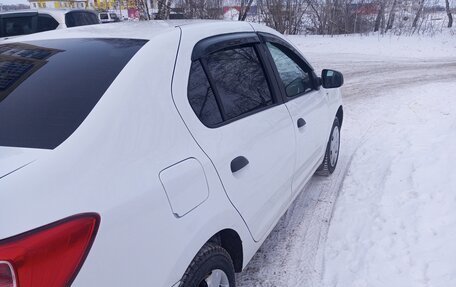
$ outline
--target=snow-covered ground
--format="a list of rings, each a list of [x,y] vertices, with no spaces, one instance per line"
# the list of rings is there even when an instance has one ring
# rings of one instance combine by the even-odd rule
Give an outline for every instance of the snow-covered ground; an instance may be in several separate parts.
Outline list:
[[[238,286],[285,286],[360,287],[390,286],[407,287],[433,286],[438,287],[456,286],[456,171],[453,164],[456,160],[456,36],[427,38],[406,37],[402,38],[346,36],[334,37],[295,37],[289,37],[303,52],[316,69],[325,67],[338,69],[344,73],[346,81],[344,88],[345,112],[340,160],[335,172],[330,178],[314,177],[281,220],[243,273],[237,277]]]

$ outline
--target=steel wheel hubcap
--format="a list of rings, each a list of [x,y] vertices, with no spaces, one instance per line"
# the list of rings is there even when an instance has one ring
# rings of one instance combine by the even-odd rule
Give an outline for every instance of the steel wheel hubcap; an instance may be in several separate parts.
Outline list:
[[[330,146],[330,162],[332,167],[334,167],[337,161],[339,153],[339,143],[340,137],[339,128],[337,125],[333,130],[331,137]]]
[[[229,287],[229,281],[227,276],[225,272],[219,269],[216,269],[211,272],[199,285],[200,286],[215,287]]]

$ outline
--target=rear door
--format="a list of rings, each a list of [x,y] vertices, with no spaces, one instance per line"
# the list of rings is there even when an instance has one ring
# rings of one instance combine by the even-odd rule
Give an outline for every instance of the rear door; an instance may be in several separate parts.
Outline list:
[[[260,44],[258,36],[252,33],[214,37],[199,43],[193,51],[189,77],[174,77],[188,79],[188,95],[176,95],[177,88],[172,88],[176,103],[194,138],[212,161],[224,186],[229,199],[244,219],[254,239],[261,240],[273,226],[287,207],[291,199],[291,182],[295,158],[295,144],[293,126],[287,109],[278,95],[277,85],[269,78],[262,60],[266,51]],[[189,69],[184,66],[176,65],[176,72]],[[174,82],[173,86],[183,84]]]
[[[297,147],[296,158],[296,167],[294,172],[293,191],[295,193],[300,191],[321,162],[325,149],[327,133],[328,110],[325,96],[318,86],[315,75],[311,67],[293,47],[284,41],[277,37],[270,35],[263,38],[272,60],[273,65],[285,103],[291,115],[296,136]]]

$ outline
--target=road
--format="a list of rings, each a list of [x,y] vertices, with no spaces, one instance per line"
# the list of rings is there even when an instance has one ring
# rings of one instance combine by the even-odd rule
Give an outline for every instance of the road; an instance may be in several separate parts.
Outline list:
[[[237,286],[260,286],[264,287],[275,286],[323,286],[322,279],[325,264],[324,257],[324,250],[334,208],[337,203],[337,198],[345,177],[350,170],[351,159],[373,127],[380,125],[383,120],[375,115],[376,100],[389,92],[433,82],[456,81],[456,58],[434,58],[430,60],[422,59],[389,57],[360,54],[336,54],[306,53],[308,60],[315,65],[316,70],[323,68],[333,68],[344,73],[345,83],[343,90],[345,117],[342,131],[341,152],[337,169],[329,178],[314,176],[279,222],[243,273],[236,275]],[[359,118],[357,111],[361,111],[366,109],[373,109],[369,117]]]

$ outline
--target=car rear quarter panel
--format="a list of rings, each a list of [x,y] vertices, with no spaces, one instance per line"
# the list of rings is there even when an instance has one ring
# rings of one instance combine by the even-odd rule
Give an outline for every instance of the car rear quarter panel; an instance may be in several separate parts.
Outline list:
[[[196,253],[212,235],[225,228],[231,228],[237,231],[242,238],[248,238],[248,233],[242,220],[230,204],[211,163],[196,144],[179,117],[171,97],[171,82],[180,34],[177,28],[174,32],[159,35],[144,46],[126,66],[79,128],[61,145],[36,162],[0,180],[0,200],[3,204],[0,210],[0,240],[18,234],[72,215],[84,212],[98,212],[101,216],[101,222],[97,237],[86,261],[72,286],[170,286],[179,280]],[[206,201],[180,219],[175,217],[159,179],[160,171],[184,159],[192,157],[198,159],[206,175],[210,192]]]

